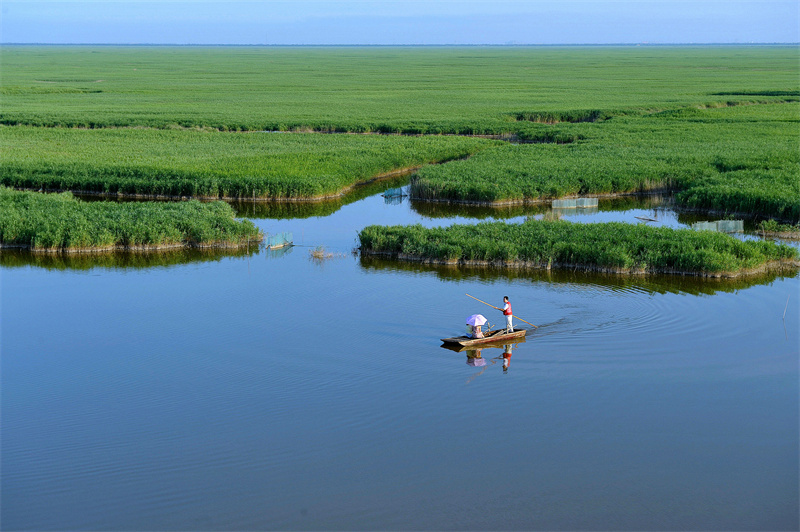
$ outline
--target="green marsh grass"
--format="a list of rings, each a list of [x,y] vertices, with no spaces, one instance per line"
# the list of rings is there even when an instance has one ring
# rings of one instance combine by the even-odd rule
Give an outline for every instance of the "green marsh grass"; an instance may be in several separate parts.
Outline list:
[[[684,109],[647,115],[616,116],[603,123],[579,123],[568,126],[584,140],[566,145],[501,145],[484,150],[469,159],[421,169],[412,181],[411,194],[415,198],[473,202],[522,202],[556,198],[569,195],[594,195],[669,190],[676,190],[679,206],[735,213],[756,213],[790,221],[800,220],[800,103],[774,103],[708,109]]]
[[[0,156],[0,184],[21,188],[65,190],[113,194],[216,197],[304,199],[335,195],[356,184],[399,169],[465,157],[494,142],[483,139],[447,136],[413,137],[403,136],[246,133],[139,129],[101,129],[97,130],[0,126]]]
[[[16,187],[150,195],[298,199],[336,194],[374,175],[426,163],[473,157],[421,170],[412,191],[417,197],[450,201],[521,202],[571,195],[621,193],[662,189],[676,191],[679,204],[689,208],[755,214],[793,223],[800,219],[800,174],[797,149],[800,136],[800,50],[795,46],[341,48],[197,47],[79,47],[3,46],[0,125],[0,183]],[[262,131],[406,133],[425,137],[314,135],[268,135]],[[526,144],[512,146],[433,135],[500,135]]]
[[[125,248],[150,248],[180,246],[227,247],[244,247],[261,240],[262,236],[249,220],[236,221],[233,209],[222,201],[201,203],[196,200],[181,202],[85,202],[77,200],[69,193],[51,194],[17,191],[0,186],[0,247],[27,247],[34,251],[71,251]]]
[[[577,119],[589,113],[670,109],[681,106],[798,98],[798,51],[796,46],[648,47],[373,47],[278,48],[266,47],[180,47],[2,46],[3,66],[1,124],[97,128],[101,127],[210,128],[230,131],[301,130],[430,134],[494,134],[518,130],[517,115]]]
[[[614,272],[694,274],[715,276],[751,272],[774,262],[791,261],[795,264],[800,257],[797,250],[789,246],[765,241],[742,241],[721,233],[661,228],[613,222],[596,224],[576,224],[566,221],[542,221],[530,220],[519,225],[500,222],[482,222],[475,225],[455,225],[444,228],[425,228],[420,225],[406,226],[368,226],[358,233],[362,254],[384,254],[397,255],[412,260],[427,260],[456,263],[462,262],[512,264],[517,263],[536,268],[579,268]]]

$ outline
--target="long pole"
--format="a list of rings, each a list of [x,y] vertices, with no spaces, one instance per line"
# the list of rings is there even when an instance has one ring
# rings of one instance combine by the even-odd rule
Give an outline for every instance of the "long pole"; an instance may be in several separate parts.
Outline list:
[[[473,296],[469,294],[465,294],[465,295],[489,306],[498,310],[502,310],[500,308],[490,304]],[[515,315],[513,315],[513,317],[518,319],[523,322],[528,324],[535,328],[539,327]]]

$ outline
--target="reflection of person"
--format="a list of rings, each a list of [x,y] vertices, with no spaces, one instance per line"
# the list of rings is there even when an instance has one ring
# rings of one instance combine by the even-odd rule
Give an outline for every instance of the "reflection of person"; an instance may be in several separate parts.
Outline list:
[[[482,358],[481,349],[475,350],[467,350],[467,359],[466,364],[477,367],[486,366],[486,359]]]
[[[504,345],[504,352],[502,356],[503,358],[503,369],[505,373],[510,365],[510,358],[512,355],[512,347],[509,343],[509,345]]]
[[[513,325],[512,323],[513,319],[513,315],[512,310],[508,296],[504,296],[503,300],[504,302],[504,307],[501,309],[506,319],[506,332],[513,332]]]

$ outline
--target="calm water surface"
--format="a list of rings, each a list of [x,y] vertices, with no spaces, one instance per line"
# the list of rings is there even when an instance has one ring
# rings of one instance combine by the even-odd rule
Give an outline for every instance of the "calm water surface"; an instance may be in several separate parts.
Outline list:
[[[798,362],[800,282],[796,273],[729,282],[673,277],[631,277],[440,268],[363,259],[352,254],[358,230],[369,224],[421,223],[430,226],[498,217],[511,220],[543,216],[545,208],[488,211],[387,203],[377,194],[352,202],[325,206],[241,207],[267,233],[291,231],[298,246],[282,251],[251,250],[235,256],[192,254],[107,258],[48,258],[6,253],[2,256],[2,530],[509,529],[520,530],[798,530]],[[499,325],[501,313],[464,296],[468,293],[497,305],[509,294],[517,315],[541,327],[512,349],[509,368],[503,369],[502,348],[482,349],[483,366],[471,365],[469,354],[441,348],[439,338],[460,334],[467,315],[480,312]],[[662,225],[681,226],[694,221],[652,202],[624,203],[568,218],[585,222],[655,217]],[[335,256],[320,262],[308,254],[319,245]]]

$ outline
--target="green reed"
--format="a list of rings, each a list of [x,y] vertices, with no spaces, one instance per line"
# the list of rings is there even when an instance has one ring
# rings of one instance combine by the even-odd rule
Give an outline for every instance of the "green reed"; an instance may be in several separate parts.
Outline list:
[[[529,221],[523,223],[483,222],[473,226],[455,225],[445,228],[425,228],[420,225],[383,227],[369,225],[359,233],[361,251],[366,254],[383,253],[402,255],[406,258],[421,260],[429,259],[448,262],[473,261],[481,263],[507,263],[522,262],[537,268],[582,268],[614,271],[650,273],[730,274],[755,269],[775,261],[797,261],[800,257],[797,250],[789,246],[766,241],[742,241],[721,233],[671,229],[621,223],[577,224],[565,221]]]
[[[69,193],[51,194],[17,191],[0,186],[0,245],[28,247],[34,251],[95,249],[102,248],[177,246],[245,246],[262,238],[258,230],[249,220],[235,220],[233,208],[223,202],[200,202],[195,200],[183,202],[131,202],[127,203],[105,202],[84,202],[76,199]]]
[[[0,126],[1,147],[0,184],[23,188],[82,191],[112,194],[257,198],[306,198],[339,194],[342,190],[379,175],[399,169],[464,157],[493,142],[482,139],[440,136],[419,138],[404,136],[244,133],[236,134],[223,132],[138,129],[101,129],[97,130]]]
[[[800,151],[797,147],[800,136],[800,103],[773,103],[707,109],[682,109],[677,111],[612,117],[601,123],[562,124],[557,127],[584,139],[570,144],[505,145],[489,148],[466,160],[422,169],[412,181],[411,194],[416,198],[485,202],[523,202],[574,195],[644,192],[654,190],[676,190],[679,205],[735,213],[759,214],[791,221],[800,220]]]

